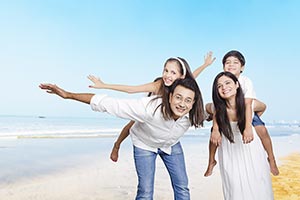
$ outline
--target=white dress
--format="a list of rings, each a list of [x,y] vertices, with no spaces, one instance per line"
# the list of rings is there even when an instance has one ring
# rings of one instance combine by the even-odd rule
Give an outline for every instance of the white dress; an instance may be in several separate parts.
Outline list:
[[[231,126],[234,136],[234,143],[230,143],[228,139],[224,136],[222,136],[222,143],[218,150],[219,165],[222,181],[223,192],[225,200],[274,200],[269,165],[267,159],[266,153],[258,136],[253,127],[254,140],[248,144],[243,144],[242,140],[242,136],[236,122],[231,122]]]

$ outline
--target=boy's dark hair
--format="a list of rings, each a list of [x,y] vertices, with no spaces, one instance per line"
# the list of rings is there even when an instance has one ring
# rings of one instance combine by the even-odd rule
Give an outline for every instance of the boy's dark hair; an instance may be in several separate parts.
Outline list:
[[[244,66],[246,61],[245,60],[244,56],[239,51],[235,50],[232,50],[230,51],[224,55],[223,59],[222,60],[223,67],[225,63],[227,58],[232,56],[235,57],[241,62],[242,66]]]

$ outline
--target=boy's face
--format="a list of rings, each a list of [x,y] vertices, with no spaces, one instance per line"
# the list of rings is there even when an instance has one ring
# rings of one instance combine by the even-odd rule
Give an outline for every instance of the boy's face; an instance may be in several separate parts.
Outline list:
[[[170,93],[170,96],[169,101],[171,109],[173,113],[173,116],[175,120],[183,116],[188,113],[192,108],[194,103],[195,93],[195,92],[180,85],[178,85],[175,89],[173,93],[174,94]]]
[[[244,65],[243,67],[242,65],[238,58],[231,56],[227,58],[225,62],[223,67],[224,71],[229,72],[230,72],[236,76],[236,77],[240,77],[239,76],[244,69]]]

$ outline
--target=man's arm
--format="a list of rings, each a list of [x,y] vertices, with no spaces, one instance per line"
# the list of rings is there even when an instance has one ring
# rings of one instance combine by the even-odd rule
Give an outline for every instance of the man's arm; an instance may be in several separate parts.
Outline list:
[[[65,99],[70,99],[81,102],[88,104],[90,104],[90,102],[94,94],[88,93],[74,93],[66,91],[54,84],[40,84],[39,87],[44,90],[46,90],[46,92],[51,94],[55,94]]]

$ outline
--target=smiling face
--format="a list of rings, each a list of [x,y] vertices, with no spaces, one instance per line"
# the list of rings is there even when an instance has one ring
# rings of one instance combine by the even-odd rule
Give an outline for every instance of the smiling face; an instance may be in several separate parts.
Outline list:
[[[226,58],[226,60],[223,66],[224,71],[229,72],[231,72],[233,74],[237,77],[239,77],[242,71],[244,70],[244,65],[243,67],[239,59],[233,56],[229,56],[231,57]]]
[[[180,85],[178,85],[175,89],[173,93],[170,94],[169,102],[170,104],[171,109],[173,113],[173,117],[175,120],[183,116],[188,113],[192,108],[194,103],[195,93],[195,92]]]
[[[235,97],[236,93],[237,93],[237,89],[239,86],[239,84],[234,82],[232,79],[224,75],[220,77],[217,82],[217,86],[218,92],[221,98],[225,99],[229,99]]]
[[[164,68],[162,77],[163,79],[164,84],[167,86],[169,86],[173,84],[175,80],[179,79],[180,78],[184,78],[184,77],[181,73],[180,66],[174,61],[170,61],[168,62],[167,62]]]

